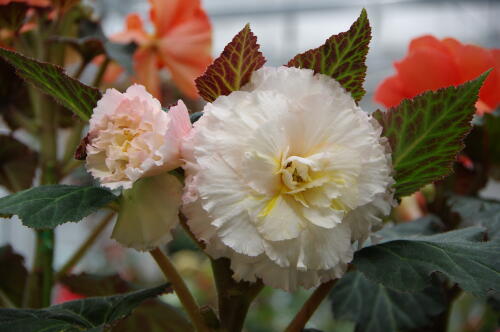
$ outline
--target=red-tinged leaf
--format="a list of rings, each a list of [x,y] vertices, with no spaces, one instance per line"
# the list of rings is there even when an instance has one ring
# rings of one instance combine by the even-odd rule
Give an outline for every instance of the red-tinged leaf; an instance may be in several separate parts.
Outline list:
[[[247,24],[233,39],[224,49],[221,55],[209,66],[204,74],[196,79],[195,82],[200,96],[210,102],[214,101],[218,96],[230,94],[233,91],[237,91],[250,80],[252,73],[261,67],[266,61],[259,49],[256,36],[252,32]]]
[[[325,43],[319,47],[298,55],[289,61],[286,66],[311,69],[316,73],[324,74],[333,78],[339,82],[345,89],[351,93],[354,100],[358,102],[363,97],[366,92],[363,87],[363,83],[366,75],[367,68],[365,63],[371,37],[371,30],[365,9],[363,9],[359,17],[352,25],[348,31],[334,35],[327,39]]]
[[[397,197],[407,196],[418,190],[425,185],[443,178],[452,172],[452,167],[457,155],[463,148],[463,140],[471,128],[471,121],[475,111],[475,104],[481,87],[489,72],[487,72],[476,79],[455,87],[453,86],[435,91],[428,91],[412,99],[403,100],[399,105],[384,112],[378,111],[374,113],[375,118],[379,121],[383,128],[383,136],[388,137],[392,150],[392,158],[396,181],[395,188]]]
[[[0,55],[15,68],[18,75],[41,90],[44,93],[48,94],[65,107],[72,111],[83,120],[87,121],[90,117],[94,108],[101,97],[99,90],[86,85],[81,82],[70,77],[65,74],[63,69],[52,64],[38,61],[24,56],[20,54],[0,47]]]

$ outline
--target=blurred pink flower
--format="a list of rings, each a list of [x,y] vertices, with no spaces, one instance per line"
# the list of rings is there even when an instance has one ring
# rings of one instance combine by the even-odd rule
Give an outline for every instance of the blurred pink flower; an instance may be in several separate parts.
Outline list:
[[[133,84],[124,94],[114,89],[108,89],[97,105],[90,120],[86,161],[89,172],[105,186],[114,189],[121,186],[125,189],[129,189],[135,181],[141,178],[156,175],[176,168],[181,165],[180,152],[181,139],[190,131],[191,125],[187,109],[181,100],[176,106],[170,108],[168,113],[162,110],[160,102],[147,92],[143,86]]]

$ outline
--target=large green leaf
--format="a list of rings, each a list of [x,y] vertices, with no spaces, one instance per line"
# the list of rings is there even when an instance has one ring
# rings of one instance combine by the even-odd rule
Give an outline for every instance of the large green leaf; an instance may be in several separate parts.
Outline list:
[[[0,56],[16,68],[17,74],[50,96],[84,120],[88,120],[92,114],[93,108],[97,105],[97,101],[101,98],[101,94],[98,89],[86,85],[72,78],[65,74],[63,69],[57,66],[32,59],[10,50],[0,48]]]
[[[485,242],[481,241],[484,235],[484,228],[470,227],[464,229],[428,236],[415,237],[411,239],[394,240],[364,248],[355,253],[353,264],[371,280],[381,283],[385,286],[401,291],[416,291],[426,288],[429,284],[431,273],[440,272],[459,285],[463,289],[477,295],[485,295],[493,291],[500,291],[500,239]]]
[[[14,192],[21,190],[26,189],[31,187],[37,166],[37,154],[27,146],[10,136],[0,135],[0,185],[5,186],[9,191]]]
[[[363,83],[366,75],[367,68],[365,63],[371,37],[371,29],[365,8],[363,9],[359,17],[352,25],[349,30],[330,37],[326,41],[322,46],[297,55],[286,65],[290,67],[313,69],[315,73],[320,73],[331,77],[338,81],[347,91],[351,93],[353,98],[357,101],[361,100],[366,92],[363,87]]]
[[[30,309],[0,309],[0,330],[4,332],[58,332],[62,331],[69,332],[86,331],[99,332],[104,331],[114,324],[115,322],[124,318],[130,314],[134,308],[144,301],[171,290],[168,285],[162,285],[157,287],[142,290],[130,293],[106,297],[101,297],[89,298],[68,302],[43,309],[36,310]]]
[[[11,246],[7,244],[7,246],[0,247],[0,290],[7,299],[9,301],[16,306],[21,306],[23,298],[24,289],[28,273],[28,272],[24,264],[24,257],[14,252]],[[2,302],[0,301],[0,307]]]
[[[459,214],[464,224],[481,226],[486,227],[488,238],[492,239],[496,239],[500,238],[500,202],[492,201],[473,197],[457,196],[453,196],[449,201],[452,211]]]
[[[475,105],[479,90],[489,73],[485,73],[476,79],[455,87],[450,87],[424,93],[412,99],[403,100],[399,105],[384,112],[378,111],[373,114],[383,127],[383,135],[388,138],[392,149],[392,157],[396,181],[395,188],[397,197],[407,196],[418,190],[423,186],[446,176],[452,171],[452,166],[457,154],[462,150],[464,138],[471,129],[470,123],[475,111]]]
[[[256,36],[252,32],[247,24],[232,40],[224,49],[221,55],[209,66],[204,74],[195,80],[196,86],[201,97],[210,102],[214,101],[218,97],[222,95],[227,95],[234,91],[238,90],[249,81],[253,72],[263,66],[266,61],[259,49]]]
[[[109,203],[117,198],[109,191],[102,188],[94,187],[90,186],[86,187],[63,185],[47,185],[33,188],[4,197],[0,199],[0,215],[7,216],[18,215],[26,226],[37,229],[46,229],[53,228],[63,223],[72,221],[76,222]]]
[[[410,293],[395,291],[368,279],[361,273],[357,271],[351,271],[337,282],[330,295],[332,310],[336,319],[344,319],[356,322],[356,331],[385,332],[396,332],[402,329],[413,329],[427,326],[432,321],[429,319],[445,310],[445,302],[440,288],[432,286],[421,292]]]
[[[133,332],[143,330],[150,332],[188,332],[193,331],[193,327],[181,312],[172,306],[157,299],[149,299],[140,304],[129,317],[119,322],[113,329],[113,331],[120,332],[124,332],[128,331]],[[74,293],[86,296],[107,296],[118,293],[122,293],[132,290],[131,285],[124,280],[118,275],[100,276],[84,273],[80,274],[63,277],[60,281]]]
[[[388,225],[383,228],[374,234],[374,236],[379,239],[377,243],[384,243],[392,240],[409,239],[416,237],[435,234],[443,229],[443,224],[437,216],[432,215],[428,215],[409,222],[400,223],[392,226]]]

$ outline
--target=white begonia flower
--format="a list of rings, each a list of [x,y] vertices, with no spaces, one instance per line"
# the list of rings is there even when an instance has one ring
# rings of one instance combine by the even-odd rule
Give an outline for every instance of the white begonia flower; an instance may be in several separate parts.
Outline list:
[[[380,222],[380,215],[388,214],[393,203],[390,187],[393,183],[390,152],[385,138],[381,137],[381,128],[375,120],[357,106],[351,96],[334,80],[324,75],[314,74],[312,70],[282,67],[278,68],[264,68],[253,73],[251,81],[243,89],[221,97],[206,105],[203,116],[196,124],[183,145],[187,180],[184,196],[184,210],[193,233],[207,244],[207,252],[215,258],[229,257],[235,280],[254,281],[260,277],[265,284],[291,291],[300,286],[308,288],[341,276],[352,259],[354,250],[368,237],[374,225]]]
[[[124,187],[117,221],[111,236],[125,246],[141,250],[150,250],[171,240],[170,231],[179,223],[178,212],[181,204],[182,184],[175,176],[167,172],[182,165],[180,155],[182,138],[192,129],[186,105],[181,101],[167,112],[163,111],[159,102],[140,85],[131,85],[124,94],[114,89],[108,89],[98,103],[91,117],[88,138],[86,164],[88,171],[106,187],[113,189]]]
[[[86,163],[87,170],[105,186],[111,189],[120,188],[129,189],[136,180],[145,177],[159,174],[181,166],[180,149],[182,138],[187,135],[191,128],[188,112],[183,102],[179,100],[178,104],[170,109],[168,113],[162,110],[160,102],[145,90],[143,86],[135,84],[128,88],[124,94],[114,89],[108,89],[99,101],[92,115],[89,128]]]

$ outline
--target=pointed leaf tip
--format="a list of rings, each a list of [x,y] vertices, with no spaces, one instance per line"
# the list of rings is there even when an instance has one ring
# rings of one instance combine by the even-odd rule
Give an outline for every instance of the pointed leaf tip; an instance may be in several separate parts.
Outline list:
[[[195,80],[196,86],[201,97],[210,102],[214,101],[218,97],[222,95],[228,95],[233,91],[237,91],[244,85],[250,81],[252,73],[263,66],[266,61],[259,49],[256,36],[252,32],[248,23],[244,28],[240,31],[224,49],[222,53],[207,69],[204,74]]]
[[[475,105],[480,89],[491,69],[475,79],[458,86],[453,86],[433,91],[428,91],[412,99],[403,100],[399,105],[384,112],[376,111],[373,115],[383,127],[383,136],[387,137],[392,149],[392,157],[396,183],[395,188],[397,197],[407,196],[418,190],[425,185],[443,178],[451,173],[456,156],[464,147],[463,141],[471,128],[471,121],[475,111]]]
[[[353,23],[348,31],[333,35],[326,40],[324,44],[317,48],[307,51],[296,56],[288,62],[287,66],[292,67],[312,69],[316,73],[327,75],[338,81],[347,91],[351,93],[356,102],[360,101],[366,92],[363,87],[367,69],[365,62],[369,47],[369,43],[371,39],[371,29],[365,8],[363,8],[357,20]]]

